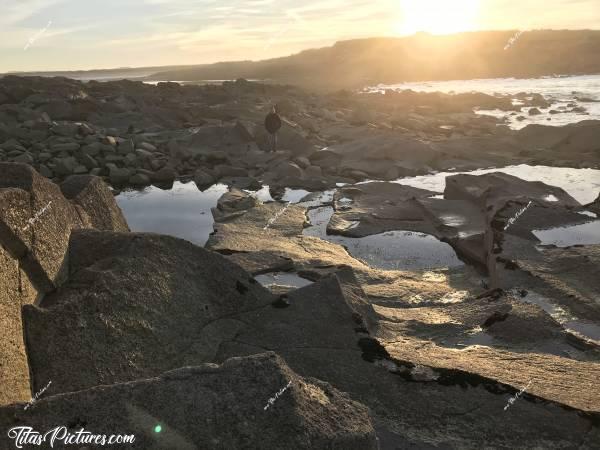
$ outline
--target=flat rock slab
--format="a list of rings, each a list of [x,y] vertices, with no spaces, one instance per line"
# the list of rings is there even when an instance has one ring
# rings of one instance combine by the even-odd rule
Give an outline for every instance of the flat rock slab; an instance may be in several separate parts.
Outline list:
[[[383,311],[368,304],[350,269],[343,269],[333,278],[328,278],[289,293],[285,301],[278,306],[249,312],[240,316],[236,328],[226,320],[215,323],[215,329],[231,329],[219,345],[215,360],[222,361],[234,355],[250,355],[270,349],[282,355],[296,373],[325,380],[370,407],[380,439],[390,433],[393,441],[405,446],[435,442],[438,446],[469,448],[484,436],[489,445],[551,446],[577,438],[576,430],[589,431],[589,420],[550,402],[527,399],[509,414],[502,415],[505,404],[522,386],[515,388],[469,375],[445,378],[440,382],[433,380],[407,379],[399,375],[392,358],[369,337],[368,331],[383,333],[388,330]],[[482,303],[477,309],[464,308],[453,315],[452,322],[463,322],[466,329],[483,322],[495,312],[507,310],[511,306]],[[561,331],[555,324],[547,323],[545,329],[553,336]],[[436,370],[414,365],[414,373]],[[551,428],[544,425],[549,419],[561,424]],[[537,430],[529,428],[526,433],[521,425],[525,422]],[[589,443],[593,442],[594,435],[590,432]],[[447,313],[452,313],[453,308],[446,306]],[[402,309],[409,315],[412,309]],[[538,313],[539,320],[546,319]],[[422,331],[432,333],[431,328]]]
[[[246,358],[231,358],[219,366],[213,364],[177,369],[158,376],[129,383],[98,387],[73,393],[44,398],[25,411],[23,403],[0,409],[0,428],[5,431],[18,426],[28,426],[43,434],[56,427],[66,426],[72,434],[82,428],[91,433],[109,436],[116,434],[135,435],[135,442],[126,448],[226,449],[251,448],[277,449],[286,448],[310,449],[321,448],[338,448],[360,450],[377,448],[376,437],[367,408],[324,382],[299,376],[289,368],[281,358],[271,352]],[[5,432],[0,439],[2,448],[9,448],[12,443]]]
[[[490,206],[494,212],[503,208],[507,201],[523,200],[526,204],[528,200],[533,200],[537,203],[550,206],[558,206],[574,208],[581,207],[580,203],[568,194],[563,189],[540,182],[525,181],[517,177],[500,172],[495,172],[482,175],[459,174],[446,177],[446,186],[443,197],[450,200],[467,200],[486,210]]]
[[[596,413],[600,412],[600,395],[595,387],[600,363],[582,362],[552,355],[527,353],[526,359],[522,353],[494,349],[489,347],[476,346],[463,350],[449,349],[419,340],[395,338],[393,342],[383,342],[384,347],[394,359],[441,369],[459,370],[463,372],[475,373],[483,377],[496,380],[501,383],[513,386],[518,390],[532,381],[528,392],[544,399],[553,401],[583,411]]]
[[[288,258],[279,255],[269,251],[262,252],[242,253],[235,253],[231,255],[225,255],[228,259],[237,264],[254,276],[271,272],[284,272],[291,271],[294,267],[293,261]]]
[[[374,182],[339,188],[334,196],[334,206],[335,212],[327,228],[328,234],[339,234],[351,237],[360,237],[399,229],[426,232],[432,231],[432,227],[426,220],[424,212],[417,200],[438,194],[434,192],[395,183],[384,183]],[[355,226],[347,227],[347,223],[358,222]]]
[[[513,274],[511,270],[507,270],[504,275],[505,283],[519,284],[523,286],[530,286],[534,290],[544,290],[548,296],[568,311],[581,318],[593,321],[600,322],[600,245],[573,246],[568,248],[546,247],[536,247],[536,242],[513,235],[506,235],[503,241],[501,257],[518,268],[520,273]]]

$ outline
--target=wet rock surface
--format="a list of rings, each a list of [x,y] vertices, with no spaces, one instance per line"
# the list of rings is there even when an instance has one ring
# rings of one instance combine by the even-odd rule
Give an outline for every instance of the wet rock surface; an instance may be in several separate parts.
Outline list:
[[[320,273],[342,262],[352,267],[361,286],[382,309],[375,307],[381,318],[377,336],[389,353],[399,360],[456,370],[464,370],[508,384],[520,378],[511,371],[516,370],[521,376],[538,379],[542,376],[545,381],[537,387],[537,395],[585,410],[597,411],[599,398],[583,388],[581,382],[591,387],[597,368],[598,355],[597,350],[581,353],[569,344],[576,340],[542,311],[524,310],[518,301],[509,297],[502,297],[502,301],[485,297],[477,299],[482,290],[476,287],[474,277],[468,268],[456,269],[453,273],[423,274],[421,282],[398,271],[379,271],[347,255],[341,247],[307,236],[297,236],[297,226],[292,221],[300,222],[300,205],[289,208],[278,228],[271,230],[252,230],[252,224],[263,223],[260,214],[272,206],[264,205],[248,211],[243,215],[225,223],[217,223],[216,232],[209,241],[209,246],[221,252],[260,252],[268,246],[269,250],[292,260],[298,274],[315,273]],[[368,192],[376,192],[381,189],[376,183],[341,189],[336,195],[336,204],[355,204],[340,201],[352,194],[363,194],[364,186],[369,186]],[[365,205],[371,205],[379,211],[383,202],[370,199],[361,204],[360,195],[356,195],[356,208],[364,213]],[[511,365],[515,355],[524,351],[522,344],[533,354],[521,367],[519,362]],[[526,322],[538,331],[535,339],[519,330]],[[478,349],[475,335],[481,333],[491,347]],[[419,293],[410,298],[404,294],[412,283],[419,284]],[[541,211],[530,214],[540,221],[548,220],[542,210],[550,208],[539,204]],[[567,273],[562,283],[583,285]],[[455,345],[472,341],[467,350],[457,353]],[[556,273],[565,273],[560,262],[555,265],[548,259],[543,260],[554,267]],[[563,197],[574,206],[576,202],[563,192]],[[435,356],[420,358],[418,348],[423,348],[423,354]],[[441,296],[432,285],[447,291]],[[562,376],[564,370],[575,375],[571,378]],[[524,215],[521,227],[530,225]],[[463,277],[461,289],[453,286]],[[572,213],[576,220],[583,221],[583,216]],[[591,282],[585,286],[597,292]],[[373,297],[385,297],[385,304]],[[533,370],[536,366],[542,368],[540,374]],[[405,186],[399,186],[393,190],[406,190]],[[506,275],[506,283],[515,282]],[[428,279],[441,281],[427,284]],[[497,329],[500,336],[493,337]],[[470,205],[469,200],[459,200]],[[566,220],[575,220],[568,215]],[[590,269],[595,265],[592,259]]]
[[[368,183],[342,187],[335,192],[333,206],[335,211],[327,225],[327,233],[353,237],[361,237],[393,230],[415,231],[432,235],[452,246],[461,257],[473,263],[486,265],[487,255],[484,239],[488,221],[493,217],[498,228],[510,227],[533,205],[537,205],[531,211],[539,211],[538,227],[529,222],[529,230],[544,226],[582,223],[591,220],[573,212],[581,208],[580,204],[562,189],[539,182],[528,182],[500,172],[496,172],[479,176],[462,174],[447,176],[445,190],[442,199],[434,192],[395,183]],[[512,233],[521,226],[508,231]]]

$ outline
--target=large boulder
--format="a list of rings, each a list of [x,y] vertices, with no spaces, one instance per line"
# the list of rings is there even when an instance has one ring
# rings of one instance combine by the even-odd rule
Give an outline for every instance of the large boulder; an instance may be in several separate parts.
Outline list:
[[[174,168],[170,166],[165,166],[157,171],[151,174],[151,180],[155,182],[164,183],[171,183],[177,178],[178,174]]]
[[[113,197],[101,180],[91,177],[77,177],[64,188],[73,204],[64,196],[59,187],[37,173],[30,166],[0,162],[0,404],[28,399],[31,395],[28,363],[23,340],[24,335],[21,323],[21,305],[31,304],[45,294],[58,288],[67,278],[68,257],[67,251],[72,230],[87,227],[97,227],[102,229],[127,231],[127,225]]]
[[[122,186],[126,184],[129,180],[131,176],[131,171],[127,168],[120,168],[110,162],[110,165],[106,164],[109,169],[109,179],[111,184],[117,186]]]
[[[212,214],[216,221],[223,221],[229,218],[234,217],[259,204],[257,198],[237,188],[233,187],[219,198],[216,207],[212,208]]]
[[[478,206],[483,210],[489,208],[494,211],[502,209],[508,201],[527,201],[532,200],[540,204],[550,206],[559,206],[569,208],[576,208],[581,206],[579,202],[568,194],[563,189],[540,182],[525,181],[517,177],[500,172],[495,172],[482,175],[459,174],[446,177],[446,187],[444,193],[444,198],[452,200],[467,200]]]
[[[71,231],[85,226],[76,209],[62,194],[59,187],[39,174],[31,166],[8,163],[0,163],[0,242],[15,258],[20,260],[22,266],[29,274],[33,282],[40,291],[47,292],[54,289],[64,281],[66,274],[66,264],[65,259]]]
[[[192,155],[201,154],[208,155],[218,150],[222,151],[226,154],[242,155],[246,153],[251,146],[249,141],[250,137],[247,133],[240,133],[240,125],[224,126],[211,125],[202,127],[195,133],[189,142],[190,149]]]
[[[211,174],[199,168],[194,175],[194,181],[199,189],[202,189],[211,186],[216,182],[215,177]]]
[[[76,207],[88,217],[90,226],[98,230],[113,231],[129,231],[129,227],[108,186],[98,177],[87,175],[76,175],[70,177],[60,185],[61,190],[64,196],[77,206]]]
[[[27,361],[26,350],[23,340],[23,333],[21,311],[21,305],[30,304],[36,300],[37,292],[31,283],[26,273],[20,266],[18,260],[15,259],[0,245],[0,406],[20,401],[27,401],[31,398],[29,366]]]
[[[300,179],[304,177],[304,171],[296,164],[292,162],[282,162],[272,169],[275,178],[284,182],[287,179]]]
[[[205,250],[186,241],[166,236],[81,230],[73,233],[69,250],[69,280],[60,290],[45,297],[40,306],[26,306],[23,311],[35,392],[53,380],[48,392],[68,392],[102,384],[108,384],[155,376],[193,361],[202,361],[217,336],[202,336],[205,328],[218,319],[269,305],[274,300],[271,294],[243,270],[220,255]],[[80,361],[77,371],[63,361]]]
[[[575,155],[599,149],[600,148],[597,143],[600,136],[600,121],[584,121],[579,123],[561,127],[531,124],[520,130],[515,135],[519,143],[528,150],[544,150],[544,154],[548,155],[548,151],[554,151],[566,155]]]
[[[60,424],[67,426],[77,417],[75,428],[102,435],[124,434],[134,436],[132,448],[223,449],[257,448],[266,449],[297,449],[336,448],[354,450],[378,449],[376,436],[367,408],[326,383],[310,378],[303,378],[290,369],[282,359],[273,353],[264,353],[250,357],[229,359],[221,365],[209,364],[178,369],[150,378],[127,383],[95,387],[87,390],[41,399],[25,412],[22,404],[0,409],[0,428],[5,431],[0,441],[14,445],[18,424],[26,424],[42,434]]]

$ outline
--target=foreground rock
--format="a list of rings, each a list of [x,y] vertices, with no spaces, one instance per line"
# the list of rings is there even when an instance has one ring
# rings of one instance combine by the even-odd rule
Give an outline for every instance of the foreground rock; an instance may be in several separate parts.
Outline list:
[[[40,175],[29,166],[22,164],[0,163],[0,189],[1,201],[0,220],[2,224],[2,233],[0,237],[2,243],[15,258],[19,259],[40,291],[47,292],[52,290],[62,283],[66,276],[66,268],[63,262],[72,229],[82,228],[86,226],[75,206],[64,197],[58,186]]]
[[[599,358],[598,352],[576,351],[564,330],[537,307],[523,307],[515,300],[492,301],[474,298],[481,290],[468,282],[470,270],[414,273],[375,270],[349,256],[342,247],[308,236],[299,235],[299,225],[303,220],[299,206],[290,206],[269,229],[262,230],[264,224],[282,205],[255,206],[238,217],[216,224],[217,232],[209,239],[209,245],[257,271],[259,261],[263,269],[283,259],[292,262],[295,273],[320,279],[326,271],[335,271],[341,287],[342,297],[328,278],[289,293],[278,309],[248,313],[242,321],[255,326],[231,331],[232,340],[221,345],[219,358],[252,353],[260,349],[273,349],[282,354],[296,371],[326,380],[370,407],[383,448],[404,448],[428,442],[447,447],[470,448],[483,440],[493,447],[507,445],[559,448],[574,439],[591,449],[599,431],[576,413],[557,407],[556,401],[584,411],[598,411],[600,400],[590,389]],[[522,420],[535,427],[556,413],[573,428],[544,428],[544,437],[532,437],[520,424]],[[501,413],[508,399],[526,385],[530,378],[535,378],[531,397],[505,415]],[[354,332],[346,325],[352,316],[343,321],[346,304],[358,316]],[[362,361],[357,360],[350,344],[358,338]],[[572,433],[574,429],[586,430],[583,442]],[[314,316],[315,312],[325,323],[301,318]],[[296,335],[302,336],[302,344],[294,344]],[[291,333],[290,326],[306,334]],[[514,361],[518,376],[510,370]],[[353,270],[336,265],[343,262]],[[547,354],[548,349],[561,355]],[[487,347],[480,347],[478,337]]]
[[[115,201],[112,192],[108,190],[100,178],[87,175],[71,176],[64,182],[60,186],[62,192],[65,197],[75,204],[78,210],[83,210],[83,216],[87,215],[88,221],[92,228],[99,230],[110,231],[129,231],[129,228],[121,210],[115,207]]]
[[[23,403],[0,409],[0,428],[5,431],[17,426],[29,426],[42,434],[58,426],[70,426],[69,432],[74,433],[82,428],[96,435],[126,434],[135,436],[135,442],[129,448],[163,448],[196,449],[257,448],[274,449],[287,448],[310,449],[318,448],[377,449],[377,442],[368,409],[326,383],[313,379],[300,377],[290,369],[280,357],[271,353],[245,358],[231,358],[219,366],[211,364],[174,370],[152,378],[129,383],[98,387],[73,393],[41,399],[25,412]],[[11,444],[4,433],[0,440],[8,449]],[[269,400],[286,387],[285,391],[271,404]]]
[[[594,448],[599,436],[600,399],[594,385],[600,357],[599,346],[572,331],[568,323],[539,306],[522,302],[529,295],[518,284],[533,279],[553,301],[559,291],[578,305],[584,296],[589,300],[580,311],[596,311],[597,283],[585,282],[599,262],[596,248],[552,249],[535,258],[536,241],[530,229],[538,223],[559,224],[591,218],[577,213],[578,205],[553,207],[538,201],[496,242],[505,292],[483,293],[482,275],[468,265],[432,270],[378,270],[352,256],[341,246],[306,234],[307,206],[329,202],[326,195],[298,205],[275,203],[262,204],[242,191],[225,194],[216,209],[215,231],[206,250],[172,237],[79,229],[70,232],[64,281],[35,305],[25,305],[21,324],[18,304],[7,310],[9,330],[26,337],[29,368],[22,365],[25,346],[3,346],[9,350],[8,382],[23,391],[30,381],[14,383],[27,368],[31,373],[32,394],[45,389],[42,400],[24,412],[22,403],[0,409],[0,424],[53,428],[57,417],[73,430],[93,424],[107,434],[123,432],[117,423],[129,424],[144,440],[140,448],[167,446],[153,428],[160,424],[171,445],[225,448],[254,444],[261,418],[252,411],[272,413],[289,393],[295,404],[281,403],[283,427],[272,434],[289,447],[373,448],[372,429],[376,430],[381,448],[479,448],[484,441],[489,447],[534,448]],[[479,198],[454,200],[432,199],[429,192],[386,183],[349,187],[333,201],[337,210],[346,213],[360,207],[359,219],[378,207],[371,229],[384,224],[388,217],[420,210],[421,215],[410,216],[415,225],[427,223],[447,234],[464,225],[451,214],[457,204],[480,211]],[[90,214],[87,190],[79,178],[62,186],[84,223],[119,226],[118,214]],[[249,275],[285,270],[314,282],[276,297]],[[27,279],[16,297],[19,262],[6,253],[6,299],[27,300]],[[510,201],[496,214],[497,230],[520,206]],[[301,379],[297,378],[276,358],[255,355],[274,350]],[[21,211],[19,202],[3,212],[11,221]],[[291,380],[292,385],[265,410],[264,405]],[[526,386],[526,391],[507,412],[506,403]],[[195,406],[200,395],[211,400],[211,409]],[[99,209],[107,208],[107,197],[98,197]],[[361,226],[344,219],[348,231]],[[204,363],[225,363],[221,369]],[[272,430],[266,425],[268,446]]]
[[[0,404],[30,399],[30,375],[23,337],[21,306],[35,302],[64,283],[68,275],[68,259],[67,252],[72,230],[95,227],[106,230],[128,230],[127,224],[109,189],[99,178],[88,176],[77,179],[75,183],[67,182],[69,192],[73,196],[65,197],[59,187],[24,164],[0,163],[0,273],[0,308],[2,325],[0,329]]]
[[[21,305],[34,303],[38,294],[27,275],[18,262],[0,245],[0,405],[4,405],[19,401],[28,401],[31,397],[29,369],[25,346],[23,340],[23,330],[21,312]]]
[[[81,230],[73,234],[69,251],[69,280],[61,289],[45,298],[40,307],[28,305],[23,310],[34,392],[53,380],[49,393],[74,391],[102,384],[110,384],[155,376],[165,371],[196,362],[205,362],[204,356],[213,337],[205,334],[204,329],[217,319],[268,305],[274,300],[271,294],[241,269],[220,256],[181,240],[165,236],[146,234],[115,233]],[[81,361],[81,370],[74,371],[61,360]]]

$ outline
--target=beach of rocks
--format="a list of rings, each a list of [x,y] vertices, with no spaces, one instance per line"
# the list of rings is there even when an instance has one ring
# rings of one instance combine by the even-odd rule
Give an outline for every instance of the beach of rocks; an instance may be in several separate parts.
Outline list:
[[[295,87],[238,80],[215,85],[146,84],[132,81],[82,82],[61,78],[4,76],[0,81],[0,425],[0,449],[12,448],[5,432],[21,425],[44,431],[64,424],[72,433],[83,427],[105,435],[117,431],[137,436],[133,448],[332,448],[349,449],[520,448],[595,449],[600,441],[600,235],[598,231],[600,204],[600,121],[587,120],[564,126],[529,125],[516,131],[500,118],[476,114],[478,108],[520,113],[553,107],[542,95],[440,94],[408,91],[311,93]],[[191,183],[199,192],[223,185],[212,206],[209,238],[196,243],[167,234],[136,232],[118,203],[120,193],[145,192],[152,186],[168,191],[177,183]],[[498,170],[472,171],[517,165],[590,171],[580,191],[569,190],[568,183],[527,180]],[[443,189],[413,186],[403,180],[446,171]],[[263,120],[274,107],[283,122],[274,146]],[[563,244],[545,235],[557,230],[575,240]]]

